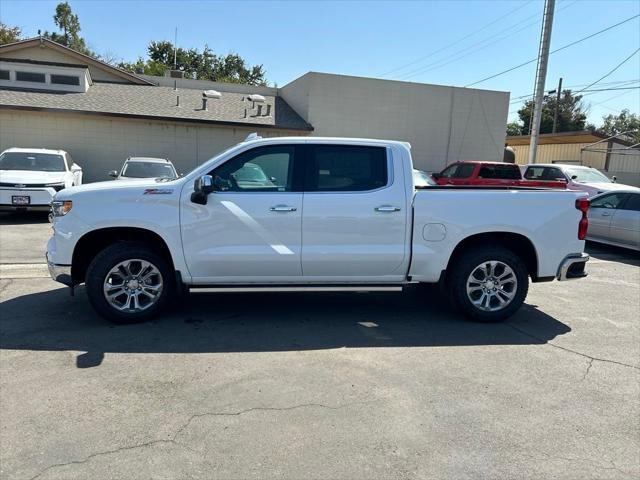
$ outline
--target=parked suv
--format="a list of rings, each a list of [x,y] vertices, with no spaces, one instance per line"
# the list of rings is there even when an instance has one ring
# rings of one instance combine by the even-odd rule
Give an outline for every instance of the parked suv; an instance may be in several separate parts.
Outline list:
[[[28,210],[49,211],[51,202],[56,192],[68,187],[82,185],[82,168],[74,162],[69,154],[62,150],[56,150],[37,148],[10,148],[0,153],[0,211]]]

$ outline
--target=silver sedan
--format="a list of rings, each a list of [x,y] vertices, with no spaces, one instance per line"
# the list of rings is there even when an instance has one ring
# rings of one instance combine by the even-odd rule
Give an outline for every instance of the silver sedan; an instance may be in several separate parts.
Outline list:
[[[588,214],[589,224],[586,238],[591,241],[608,244],[640,251],[640,193],[632,190],[621,190],[613,192],[606,192],[592,197]]]

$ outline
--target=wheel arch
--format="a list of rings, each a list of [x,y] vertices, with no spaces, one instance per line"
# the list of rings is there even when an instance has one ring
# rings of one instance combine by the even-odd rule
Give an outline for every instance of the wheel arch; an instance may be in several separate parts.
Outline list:
[[[447,264],[447,272],[452,267],[463,252],[467,251],[471,248],[482,246],[502,247],[511,251],[522,259],[533,282],[542,280],[538,277],[538,255],[534,245],[529,238],[522,234],[511,232],[487,232],[472,235],[465,238],[457,244],[452,253]]]
[[[175,265],[169,248],[166,241],[157,233],[149,229],[137,227],[106,227],[87,232],[77,241],[73,251],[72,259],[71,272],[74,283],[78,284],[85,281],[86,274],[88,267],[92,260],[97,254],[109,246],[117,242],[138,242],[149,246],[160,255],[167,260],[172,271],[175,271]]]

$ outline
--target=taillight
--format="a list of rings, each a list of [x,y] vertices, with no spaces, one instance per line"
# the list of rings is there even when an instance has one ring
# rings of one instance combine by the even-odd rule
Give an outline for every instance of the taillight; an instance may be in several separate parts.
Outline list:
[[[576,199],[575,207],[582,212],[582,216],[579,222],[578,235],[578,239],[584,240],[586,236],[588,228],[588,219],[587,215],[590,203],[588,199],[584,198]]]

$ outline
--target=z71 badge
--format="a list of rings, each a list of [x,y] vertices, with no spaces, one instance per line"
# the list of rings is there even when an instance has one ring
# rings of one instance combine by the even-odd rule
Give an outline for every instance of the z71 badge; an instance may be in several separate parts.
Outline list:
[[[156,195],[167,194],[171,194],[173,193],[173,189],[169,189],[151,188],[147,188],[149,189],[145,189],[143,194],[146,195]]]

